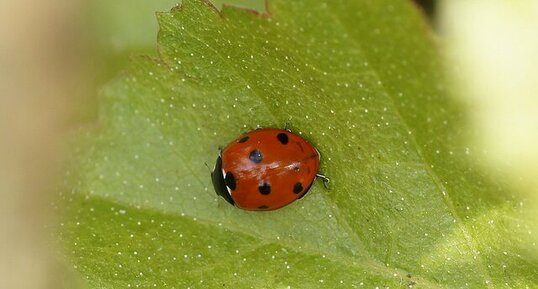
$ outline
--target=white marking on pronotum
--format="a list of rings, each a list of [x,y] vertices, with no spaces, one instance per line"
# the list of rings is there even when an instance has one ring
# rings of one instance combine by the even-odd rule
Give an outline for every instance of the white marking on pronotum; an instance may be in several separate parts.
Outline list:
[[[231,191],[230,187],[226,184],[226,180],[225,182],[225,184],[228,194],[229,192],[230,198],[231,196]],[[226,178],[226,174],[223,168],[222,170],[222,174],[224,178],[225,180]]]

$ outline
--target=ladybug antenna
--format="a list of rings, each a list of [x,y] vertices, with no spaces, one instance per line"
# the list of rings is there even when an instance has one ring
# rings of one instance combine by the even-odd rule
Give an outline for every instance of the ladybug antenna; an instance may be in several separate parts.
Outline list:
[[[318,178],[322,180],[323,184],[326,189],[329,189],[330,178],[327,177],[327,176],[320,174],[316,174],[316,178]]]
[[[208,162],[204,162],[205,166],[207,167],[210,172],[210,173],[214,173],[213,172],[207,163]]]

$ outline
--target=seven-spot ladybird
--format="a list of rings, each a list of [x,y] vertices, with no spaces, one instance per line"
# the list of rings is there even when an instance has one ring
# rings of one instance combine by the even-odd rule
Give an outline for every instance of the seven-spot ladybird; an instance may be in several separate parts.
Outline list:
[[[211,175],[215,191],[227,201],[237,207],[247,210],[273,210],[283,207],[304,196],[311,186],[316,177],[322,178],[325,186],[330,179],[318,173],[320,161],[320,154],[314,147],[303,138],[285,129],[264,128],[254,130],[242,135],[221,150],[217,159],[215,167]]]

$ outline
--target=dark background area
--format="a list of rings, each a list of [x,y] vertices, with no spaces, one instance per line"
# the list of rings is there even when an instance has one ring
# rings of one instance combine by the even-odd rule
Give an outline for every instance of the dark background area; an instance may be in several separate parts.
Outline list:
[[[432,21],[435,16],[435,14],[437,6],[437,0],[414,0],[414,1],[418,6],[422,8],[429,20]]]

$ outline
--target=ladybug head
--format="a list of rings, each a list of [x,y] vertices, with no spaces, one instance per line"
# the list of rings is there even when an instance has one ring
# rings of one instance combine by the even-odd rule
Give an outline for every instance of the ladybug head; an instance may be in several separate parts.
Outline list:
[[[216,193],[222,197],[228,202],[233,205],[235,205],[235,203],[230,194],[227,187],[226,186],[224,177],[224,173],[222,169],[222,159],[220,153],[219,154],[214,169],[211,174],[212,182]]]

